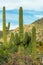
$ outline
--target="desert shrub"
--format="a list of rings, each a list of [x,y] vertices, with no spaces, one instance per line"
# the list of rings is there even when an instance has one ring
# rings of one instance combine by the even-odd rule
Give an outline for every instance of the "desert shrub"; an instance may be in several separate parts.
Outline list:
[[[18,46],[14,44],[10,43],[9,42],[8,49],[10,53],[14,53],[18,51]]]
[[[5,62],[8,63],[9,53],[7,49],[3,47],[5,46],[3,45],[1,45],[0,48],[0,65],[1,65]]]
[[[18,52],[20,55],[24,55],[24,50],[25,52],[24,47],[21,43],[21,46],[20,44],[18,48]]]

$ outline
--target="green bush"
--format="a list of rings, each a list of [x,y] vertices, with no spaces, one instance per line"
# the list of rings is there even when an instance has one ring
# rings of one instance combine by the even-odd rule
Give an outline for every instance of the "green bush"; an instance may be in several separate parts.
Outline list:
[[[8,50],[3,46],[5,45],[1,45],[0,48],[0,65],[1,65],[5,62],[8,63],[9,58],[9,54]]]

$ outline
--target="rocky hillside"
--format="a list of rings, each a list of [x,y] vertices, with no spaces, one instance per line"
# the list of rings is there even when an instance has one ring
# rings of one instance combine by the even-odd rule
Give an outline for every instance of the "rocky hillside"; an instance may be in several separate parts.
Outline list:
[[[36,21],[29,25],[25,25],[24,28],[24,32],[27,31],[27,32],[31,32],[32,31],[32,27],[35,26],[36,30],[36,35],[37,39],[35,40],[42,41],[43,41],[43,18],[37,20]],[[15,28],[17,29],[13,30],[14,33],[19,31],[19,28]]]
[[[37,40],[42,41],[43,41],[43,18],[42,18],[38,20],[33,23],[36,28]]]
[[[36,21],[29,25],[25,25],[24,28],[24,32],[27,31],[27,32],[31,32],[32,31],[32,27],[35,26],[36,28],[36,35],[37,39],[35,40],[42,41],[43,41],[43,18],[37,20]],[[19,31],[19,28],[17,28],[13,30],[9,31],[11,32],[12,31],[14,34]],[[2,32],[0,30],[0,40],[2,41],[1,35],[2,37]],[[10,37],[10,33],[8,36],[8,40]]]

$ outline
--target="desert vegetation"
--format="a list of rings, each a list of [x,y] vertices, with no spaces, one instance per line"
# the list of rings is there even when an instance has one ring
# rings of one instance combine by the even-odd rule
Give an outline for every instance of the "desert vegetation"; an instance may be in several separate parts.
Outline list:
[[[17,33],[10,32],[11,36],[10,35],[10,39],[11,40],[7,41],[7,36],[9,32],[10,26],[10,22],[8,23],[8,27],[6,27],[6,11],[4,6],[3,8],[3,12],[2,10],[3,16],[2,20],[3,19],[2,21],[3,25],[3,32],[2,30],[3,34],[3,37],[2,35],[3,41],[4,42],[0,42],[0,65],[43,65],[43,49],[42,51],[43,47],[43,42],[41,41],[36,41],[36,29],[34,25],[32,28],[32,32],[30,32],[30,33],[26,31],[25,33],[24,31],[23,18],[23,9],[24,8],[20,7],[19,12],[19,32],[18,33],[16,32]]]

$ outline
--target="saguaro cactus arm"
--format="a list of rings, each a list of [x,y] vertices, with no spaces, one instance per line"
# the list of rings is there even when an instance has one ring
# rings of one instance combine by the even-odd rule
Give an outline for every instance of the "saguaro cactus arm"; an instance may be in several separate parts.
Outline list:
[[[8,22],[8,31],[10,28],[10,22]]]
[[[8,26],[6,26],[6,31],[8,34],[10,27],[10,22],[8,22]]]

